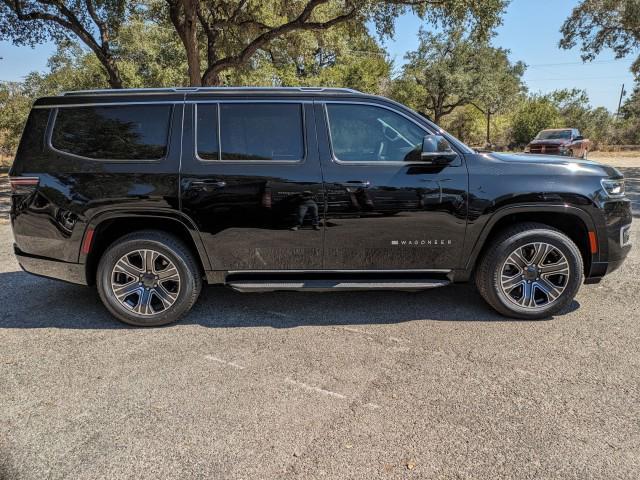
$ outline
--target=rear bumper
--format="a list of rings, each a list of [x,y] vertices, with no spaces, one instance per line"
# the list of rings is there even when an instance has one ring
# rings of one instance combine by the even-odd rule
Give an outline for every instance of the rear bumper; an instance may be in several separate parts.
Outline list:
[[[84,264],[72,263],[64,262],[51,259],[27,255],[22,252],[14,245],[14,252],[19,263],[22,269],[27,272],[36,275],[82,285],[88,285],[85,266]]]

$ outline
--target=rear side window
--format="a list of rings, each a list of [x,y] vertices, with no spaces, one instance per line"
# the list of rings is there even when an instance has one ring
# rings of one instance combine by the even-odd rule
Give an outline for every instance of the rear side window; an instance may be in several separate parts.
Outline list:
[[[220,103],[220,144],[222,160],[267,160],[298,161],[304,158],[303,122],[302,105],[294,103],[226,103]]]
[[[171,105],[131,105],[127,106],[107,106],[59,108],[56,115],[51,141],[53,147],[60,151],[92,159],[115,160],[155,160],[163,158],[166,154],[171,112]]]
[[[199,158],[203,160],[219,160],[218,122],[218,106],[215,104],[202,104],[197,106],[197,153]]]

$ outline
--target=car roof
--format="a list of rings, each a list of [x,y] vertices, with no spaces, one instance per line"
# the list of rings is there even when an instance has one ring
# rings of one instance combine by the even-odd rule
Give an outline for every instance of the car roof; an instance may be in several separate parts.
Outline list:
[[[260,94],[292,94],[309,93],[335,95],[335,94],[364,95],[362,92],[348,88],[320,87],[240,87],[182,87],[158,88],[105,89],[83,90],[62,92],[62,96],[112,95],[122,96],[126,95],[155,94],[195,93],[234,94],[240,94],[244,95],[253,93]]]
[[[125,103],[129,102],[142,103],[169,103],[180,102],[185,100],[196,101],[201,98],[204,100],[213,98],[234,97],[246,99],[247,97],[266,98],[288,97],[293,98],[321,98],[325,97],[348,98],[363,100],[368,99],[389,100],[374,95],[366,94],[356,90],[347,88],[321,87],[176,87],[172,88],[145,88],[81,90],[65,92],[57,96],[41,97],[35,101],[34,108],[47,108],[63,106],[85,105],[95,103]]]

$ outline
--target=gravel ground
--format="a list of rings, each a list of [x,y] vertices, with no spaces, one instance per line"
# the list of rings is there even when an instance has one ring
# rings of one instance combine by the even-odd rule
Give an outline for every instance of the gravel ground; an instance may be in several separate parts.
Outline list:
[[[309,294],[305,293],[239,294],[223,288],[207,288],[191,314],[175,326],[153,329],[129,329],[108,316],[93,290],[22,274],[11,253],[11,234],[7,224],[0,227],[0,479],[193,478],[221,479],[398,478],[640,479],[640,300],[638,296],[640,253],[637,247],[622,268],[597,285],[583,286],[567,313],[547,321],[524,322],[505,319],[488,308],[470,285],[458,285],[421,293],[381,292]],[[639,241],[640,221],[633,226],[633,241]]]

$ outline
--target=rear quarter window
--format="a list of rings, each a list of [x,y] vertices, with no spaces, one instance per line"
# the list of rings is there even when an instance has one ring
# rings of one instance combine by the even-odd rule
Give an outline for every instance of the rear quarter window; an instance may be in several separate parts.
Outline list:
[[[159,160],[167,154],[167,144],[172,105],[128,105],[125,106],[60,107],[56,113],[51,138],[51,144],[54,149],[66,153],[86,158],[100,160]]]

